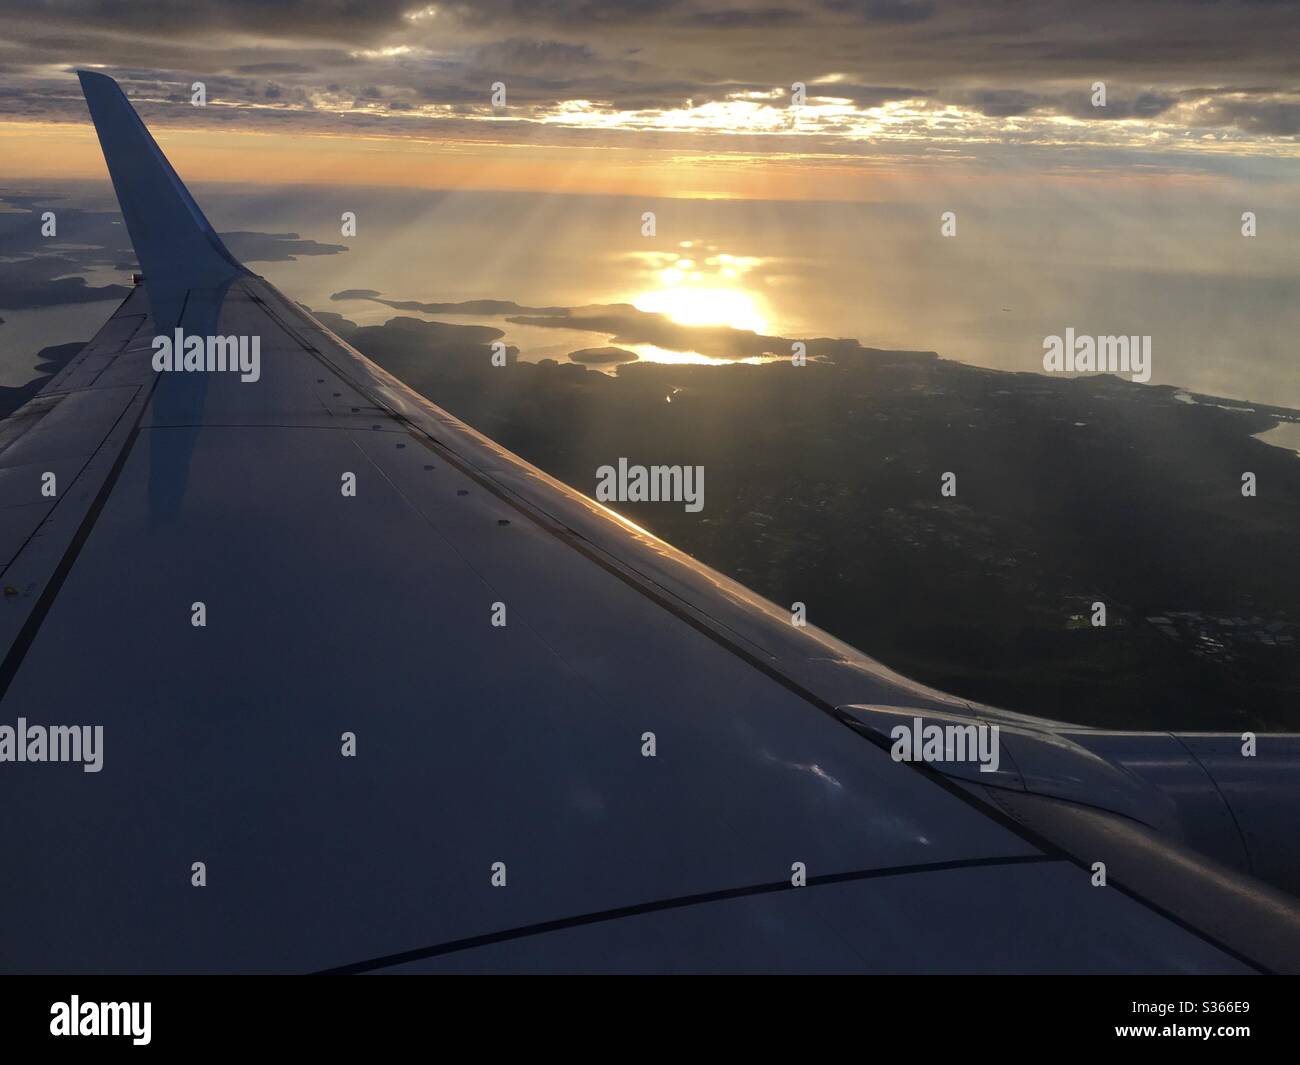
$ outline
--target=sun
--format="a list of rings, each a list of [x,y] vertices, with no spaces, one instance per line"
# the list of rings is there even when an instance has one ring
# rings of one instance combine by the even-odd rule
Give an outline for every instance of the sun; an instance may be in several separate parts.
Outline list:
[[[724,326],[764,334],[768,323],[754,298],[743,290],[717,287],[698,287],[691,285],[677,285],[644,293],[632,302],[641,311],[662,314],[679,324],[691,326]]]

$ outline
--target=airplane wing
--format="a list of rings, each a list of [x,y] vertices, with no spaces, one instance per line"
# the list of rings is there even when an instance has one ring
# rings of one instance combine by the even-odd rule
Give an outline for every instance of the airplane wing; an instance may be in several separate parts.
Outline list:
[[[1278,884],[1295,874],[1294,836],[1273,798],[1296,792],[1297,737],[1259,737],[1261,774],[1234,785],[1231,738],[1100,733],[984,708],[912,683],[695,561],[497,446],[374,365],[229,254],[113,80],[85,72],[80,78],[144,278],[87,347],[0,428],[0,726],[0,791],[8,821],[0,880],[0,957],[7,972],[501,971],[1268,972],[1300,967],[1300,911]],[[895,726],[1000,726],[998,769],[894,759]],[[231,338],[154,369],[178,329],[182,338]],[[257,344],[257,378],[238,361]]]

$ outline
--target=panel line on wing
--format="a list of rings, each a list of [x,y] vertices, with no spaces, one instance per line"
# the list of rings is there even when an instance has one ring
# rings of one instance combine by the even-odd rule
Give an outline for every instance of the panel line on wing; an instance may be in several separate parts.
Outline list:
[[[132,426],[103,482],[53,572],[47,580],[40,597],[15,638],[0,666],[0,704],[4,701],[8,691],[55,600],[110,496],[139,436],[140,424],[159,379],[156,375],[146,394],[131,401],[139,405]],[[88,466],[94,459],[93,454],[87,461]],[[111,429],[105,440],[113,434]]]
[[[779,881],[658,900],[558,919],[447,942],[348,964],[320,971],[319,975],[354,975],[499,943],[604,922],[711,903],[805,889],[793,887],[788,880]],[[933,873],[961,869],[1052,863],[1061,862],[1060,858],[1047,855],[1009,855],[859,870],[807,877],[806,888],[916,874]]]

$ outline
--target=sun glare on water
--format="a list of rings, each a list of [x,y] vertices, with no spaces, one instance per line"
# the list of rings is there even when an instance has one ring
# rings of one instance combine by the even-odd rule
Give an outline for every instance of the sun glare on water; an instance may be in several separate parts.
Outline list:
[[[678,285],[644,293],[634,300],[634,305],[642,311],[662,314],[679,324],[690,326],[724,326],[761,333],[768,327],[766,321],[753,297],[743,291],[735,289]]]
[[[724,253],[712,243],[686,240],[680,243],[677,251],[657,251],[638,254],[647,278],[653,278],[658,284],[641,292],[631,302],[641,311],[660,314],[683,326],[721,326],[763,334],[769,328],[763,299],[745,281],[745,275],[760,265],[761,259]]]

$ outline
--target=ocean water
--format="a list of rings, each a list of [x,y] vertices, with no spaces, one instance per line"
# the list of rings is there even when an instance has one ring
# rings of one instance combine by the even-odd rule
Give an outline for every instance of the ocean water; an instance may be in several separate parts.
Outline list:
[[[1015,372],[1043,372],[1043,338],[1057,333],[1143,335],[1152,337],[1152,382],[1234,399],[1300,407],[1300,257],[1294,251],[1300,213],[1281,193],[1245,195],[1180,186],[1137,194],[1122,187],[1092,186],[1069,193],[878,203],[677,200],[500,192],[443,192],[386,188],[198,185],[195,194],[218,230],[288,233],[348,250],[251,265],[289,295],[317,309],[333,310],[365,325],[400,315],[497,325],[525,359],[566,358],[570,350],[607,344],[608,336],[511,323],[500,317],[401,312],[364,299],[330,300],[339,290],[374,290],[387,299],[439,302],[492,298],[540,307],[630,303],[689,324],[724,324],[782,338],[851,337],[869,346],[931,350],[953,360]],[[87,338],[113,301],[30,310],[7,310],[0,292],[0,383],[21,383],[39,346]],[[50,203],[112,212],[111,189],[105,184],[43,187]],[[115,263],[101,262],[85,274],[93,284],[125,280]],[[700,355],[632,347],[641,358],[699,360]],[[1247,208],[1256,212],[1258,235],[1243,237],[1240,216]],[[340,217],[346,210],[357,213],[357,235],[342,237]],[[941,236],[941,215],[955,213],[956,235]],[[64,226],[59,240],[76,245],[76,226]],[[654,214],[654,236],[642,235],[646,211]]]

